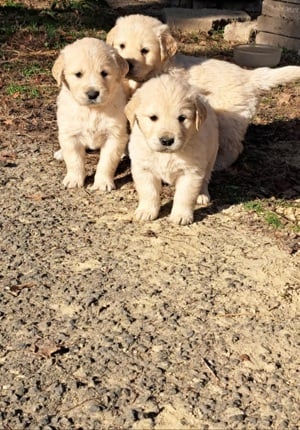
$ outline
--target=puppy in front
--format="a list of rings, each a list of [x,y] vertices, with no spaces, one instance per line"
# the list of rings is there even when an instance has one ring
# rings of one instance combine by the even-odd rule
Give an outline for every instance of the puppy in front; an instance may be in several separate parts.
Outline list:
[[[177,54],[177,44],[171,33],[170,28],[159,20],[149,16],[135,14],[118,18],[115,25],[109,32],[107,36],[107,42],[118,50],[119,54],[129,62],[129,71],[127,75],[131,91],[149,79],[163,73],[172,73],[180,69],[185,70],[186,74],[184,78],[191,84],[197,86],[206,96],[209,102],[216,112],[218,118],[220,139],[219,150],[214,170],[226,169],[236,160],[243,149],[243,140],[249,124],[256,112],[260,97],[263,92],[276,86],[300,79],[300,66],[279,67],[274,69],[263,67],[252,70],[247,70],[227,61]]]
[[[61,88],[57,101],[57,118],[59,134],[59,141],[61,149],[55,153],[55,158],[64,160],[68,171],[62,183],[67,188],[83,187],[85,177],[85,148],[94,149],[100,148],[100,155],[92,188],[93,190],[110,191],[115,188],[114,179],[115,172],[128,141],[127,122],[124,110],[127,101],[122,82],[128,71],[128,64],[115,50],[104,42],[94,38],[83,38],[65,47],[56,60],[52,69],[52,74]]]
[[[196,202],[206,205],[209,201],[208,185],[218,150],[218,123],[215,113],[197,88],[191,86],[183,80],[163,73],[160,77],[150,79],[137,90],[125,108],[125,112],[130,123],[132,131],[129,143],[129,155],[131,159],[132,174],[139,200],[138,208],[135,213],[137,219],[143,221],[153,220],[158,217],[160,206],[160,196],[162,181],[175,186],[175,193],[170,218],[173,223],[184,225],[193,223],[193,215]]]

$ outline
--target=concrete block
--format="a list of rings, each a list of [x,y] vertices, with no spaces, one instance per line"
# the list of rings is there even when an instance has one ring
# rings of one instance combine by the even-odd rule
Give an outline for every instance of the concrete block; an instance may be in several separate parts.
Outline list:
[[[300,16],[300,3],[298,4],[292,3],[288,3],[272,0],[265,0],[263,1],[262,10],[262,15],[266,15],[266,16],[286,18],[291,19],[295,19],[295,17]]]
[[[255,20],[256,21],[238,22],[234,22],[226,25],[224,29],[224,40],[231,42],[237,42],[248,43],[251,39],[251,37],[255,32],[257,28],[257,21]]]
[[[256,43],[270,44],[270,45],[283,47],[284,48],[297,51],[300,50],[300,40],[299,38],[295,38],[283,36],[276,34],[269,33],[265,32],[258,32],[256,36]]]
[[[121,0],[106,0],[106,2],[112,9],[116,9],[120,8],[121,9],[125,9],[128,7],[138,7],[140,6],[144,8],[150,6],[148,7],[161,6],[166,6],[169,4],[169,0],[150,0],[152,1],[146,0],[125,0],[127,1]]]
[[[168,6],[174,7],[178,7],[189,8],[193,7],[193,0],[170,0]]]
[[[260,2],[257,0],[252,0],[254,1],[248,0],[225,0],[221,1],[221,7],[219,1],[219,8],[221,8],[233,10],[243,10],[247,12],[255,12],[260,13],[261,9]]]
[[[213,29],[216,23],[221,22],[223,23],[235,21],[250,21],[251,19],[247,13],[242,11],[236,11],[216,9],[195,9],[173,8],[163,8],[163,17],[165,22],[173,29],[190,32],[195,31],[199,31],[208,32]]]
[[[203,0],[193,0],[193,8],[197,9],[210,8],[216,8],[217,6],[217,1]]]
[[[257,25],[258,31],[268,32],[285,36],[300,38],[300,17],[296,15],[295,19],[289,19],[270,17],[261,15],[263,16],[258,17],[258,27]]]

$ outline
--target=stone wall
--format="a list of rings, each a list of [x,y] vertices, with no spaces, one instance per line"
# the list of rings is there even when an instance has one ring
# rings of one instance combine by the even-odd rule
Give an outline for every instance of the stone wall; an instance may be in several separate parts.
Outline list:
[[[256,43],[265,43],[279,46],[294,50],[300,50],[300,0],[287,0],[283,1],[277,0],[264,0],[263,3],[261,16],[259,16],[257,24],[257,30]]]

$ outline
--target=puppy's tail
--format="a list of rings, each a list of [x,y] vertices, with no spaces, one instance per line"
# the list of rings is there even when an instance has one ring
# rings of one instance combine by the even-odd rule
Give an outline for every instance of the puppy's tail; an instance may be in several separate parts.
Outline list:
[[[281,67],[274,69],[269,68],[265,67],[258,68],[252,71],[251,70],[251,75],[252,81],[258,90],[268,90],[277,86],[278,85],[282,85],[293,81],[300,80],[300,66],[284,66],[286,67]]]

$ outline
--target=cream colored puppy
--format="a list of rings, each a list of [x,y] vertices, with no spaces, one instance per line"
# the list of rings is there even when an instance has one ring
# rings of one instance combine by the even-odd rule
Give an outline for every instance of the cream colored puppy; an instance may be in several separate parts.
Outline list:
[[[92,189],[96,190],[109,191],[115,188],[114,175],[119,162],[128,141],[127,126],[127,120],[123,110],[126,104],[126,98],[122,82],[128,70],[127,62],[111,47],[104,42],[94,38],[83,38],[65,47],[55,62],[52,71],[53,75],[61,89],[57,101],[57,118],[61,150],[56,153],[54,157],[65,160],[67,173],[63,181],[64,186],[68,188],[82,187],[85,179],[85,148],[101,149]]]
[[[132,173],[139,199],[139,203],[136,213],[136,218],[143,221],[152,220],[158,217],[160,206],[160,194],[162,181],[171,184],[175,184],[175,194],[170,219],[174,223],[185,225],[192,222],[194,209],[196,202],[207,204],[209,200],[208,185],[218,149],[218,125],[215,113],[197,89],[192,87],[180,79],[164,74],[145,83],[135,93],[125,108],[125,112],[130,122],[132,131],[129,143],[129,153],[131,160]]]
[[[253,70],[246,70],[234,64],[224,61],[176,54],[177,44],[168,27],[156,18],[142,15],[128,15],[117,20],[116,24],[107,35],[107,42],[116,48],[121,55],[129,62],[129,70],[127,77],[133,90],[143,82],[164,72],[172,72],[182,68],[188,73],[186,77],[192,85],[196,85],[207,97],[208,101],[217,113],[219,124],[220,144],[215,169],[220,170],[228,167],[235,161],[243,149],[243,140],[249,124],[255,114],[261,93],[274,87],[300,78],[300,66],[288,66],[275,69],[266,68],[260,68]]]

